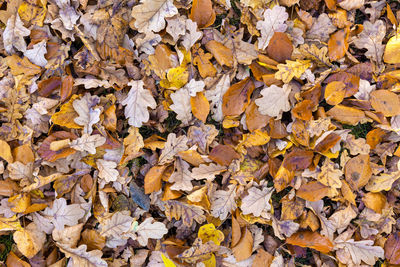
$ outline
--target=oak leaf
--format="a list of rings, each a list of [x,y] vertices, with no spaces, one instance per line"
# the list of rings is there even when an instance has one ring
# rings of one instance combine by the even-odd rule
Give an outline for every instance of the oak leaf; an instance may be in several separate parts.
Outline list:
[[[139,32],[145,32],[149,31],[158,32],[165,28],[165,19],[173,16],[179,12],[171,0],[142,0],[139,5],[132,8],[132,16],[135,20],[134,25]]]
[[[71,258],[73,266],[77,266],[98,267],[107,267],[108,265],[106,261],[102,259],[101,258],[103,254],[100,250],[95,250],[87,251],[87,246],[85,245],[80,245],[80,246],[76,248],[72,248],[68,246],[63,244],[57,243],[57,245],[60,249],[66,256],[67,258]]]
[[[215,176],[225,171],[226,167],[216,164],[212,163],[208,165],[204,164],[201,164],[197,167],[192,169],[192,174],[191,174],[193,179],[198,180],[206,179],[209,181],[213,181],[215,178]]]
[[[146,246],[149,238],[154,239],[161,239],[168,231],[165,225],[165,224],[153,220],[155,219],[151,217],[147,218],[136,228],[135,233],[138,233],[137,234],[136,238],[132,238],[138,241],[141,246]]]
[[[114,169],[117,167],[117,163],[113,162],[114,161],[109,161],[102,159],[97,159],[96,161],[96,165],[99,171],[99,175],[98,173],[99,178],[103,179],[106,183],[117,181],[119,174],[118,170]]]
[[[249,194],[242,199],[241,209],[244,215],[248,214],[252,214],[257,217],[261,216],[268,219],[271,215],[267,213],[273,208],[269,202],[273,193],[274,189],[272,188],[263,187],[262,190],[255,187],[251,187],[248,191]]]
[[[106,138],[102,136],[97,134],[93,135],[89,135],[84,133],[81,137],[74,140],[70,143],[70,147],[76,150],[84,152],[88,152],[90,154],[95,154],[96,152],[96,148],[102,145],[106,142]]]
[[[235,199],[236,195],[236,185],[229,185],[227,191],[223,190],[218,190],[212,195],[211,200],[211,213],[213,217],[218,218],[222,220],[226,219],[229,213],[237,207]]]
[[[43,211],[43,215],[47,216],[50,220],[50,222],[54,225],[56,229],[60,230],[64,229],[64,225],[71,226],[76,225],[79,220],[85,215],[85,210],[83,210],[79,204],[73,204],[67,205],[67,202],[65,198],[58,198],[60,199],[55,199],[51,208],[47,208]]]
[[[28,58],[30,61],[36,65],[43,67],[45,67],[46,66],[48,62],[45,57],[46,52],[47,54],[46,44],[46,40],[44,40],[34,45],[32,49],[27,49],[29,50],[24,51],[24,56]]]
[[[373,175],[369,180],[365,187],[366,190],[372,192],[389,191],[392,187],[393,183],[400,178],[400,171],[395,171],[397,172],[385,173],[378,175]]]
[[[275,85],[272,85],[263,89],[262,89],[260,93],[262,96],[261,98],[254,100],[261,114],[266,115],[273,117],[279,117],[283,111],[284,112],[289,111],[291,106],[288,99],[291,89],[289,86],[284,85],[283,87],[279,87]]]
[[[280,64],[276,67],[278,67],[278,72],[275,73],[275,78],[281,80],[285,83],[289,83],[294,77],[298,78],[311,66],[311,62],[308,60],[295,60],[297,61],[286,60],[286,64]]]
[[[173,200],[169,200],[164,203],[166,217],[171,221],[172,219],[173,218],[177,220],[182,220],[183,225],[188,226],[186,227],[191,227],[194,221],[195,221],[199,224],[201,224],[206,220],[206,216],[204,215],[204,211],[200,208],[194,205],[190,205],[179,201]]]
[[[192,119],[192,110],[190,100],[189,90],[185,88],[182,88],[177,91],[171,94],[170,96],[173,103],[170,107],[177,115],[176,117],[177,119],[182,121],[183,125],[188,125],[189,123]]]
[[[379,64],[382,62],[382,58],[384,51],[384,46],[382,43],[386,31],[384,22],[382,20],[378,20],[373,23],[369,21],[365,21],[363,24],[363,31],[359,34],[358,38],[354,42],[357,48],[363,49],[363,48],[367,49],[365,56],[369,58],[375,62]]]
[[[153,109],[156,108],[157,105],[150,91],[143,88],[144,82],[140,80],[138,81],[132,81],[127,84],[132,87],[131,88],[127,96],[121,103],[122,105],[126,106],[124,112],[125,116],[128,120],[129,125],[136,127],[141,127],[143,123],[148,121],[150,116],[147,108],[149,107]]]
[[[188,139],[185,135],[179,136],[177,139],[176,134],[172,133],[170,133],[167,138],[167,141],[161,154],[159,158],[159,160],[158,164],[161,165],[172,162],[174,159],[175,155],[182,151],[184,151],[188,149],[187,145]]]
[[[216,85],[214,89],[208,90],[205,93],[206,98],[210,101],[211,101],[211,105],[212,117],[215,120],[219,122],[222,121],[224,115],[223,113],[223,109],[222,105],[223,101],[223,98],[225,94],[230,87],[230,79],[229,75],[225,74],[220,79]]]
[[[339,252],[340,252],[351,257],[351,262],[343,262],[349,264],[352,262],[353,264],[360,265],[362,261],[369,265],[375,265],[377,258],[384,258],[384,251],[381,247],[377,246],[373,246],[374,242],[371,240],[367,240],[355,241],[352,239],[345,241],[340,241],[336,240],[334,249],[337,250],[337,257]],[[340,262],[342,262],[342,258],[338,257]]]
[[[277,5],[270,9],[266,9],[263,14],[264,20],[257,22],[257,29],[260,30],[261,35],[258,39],[258,49],[265,49],[268,45],[272,37],[275,32],[286,32],[287,26],[285,23],[289,16],[285,8]]]
[[[74,100],[72,104],[74,108],[74,110],[78,113],[79,117],[74,118],[74,122],[84,127],[84,133],[91,134],[93,130],[93,125],[100,121],[100,117],[101,111],[99,108],[93,108],[98,104],[101,99],[97,96],[91,96],[88,92],[80,99]]]
[[[190,191],[194,188],[191,182],[192,178],[193,180],[191,172],[189,170],[190,165],[186,162],[180,158],[178,158],[175,163],[175,171],[170,177],[168,181],[171,183],[174,183],[171,187],[172,190],[177,190]]]

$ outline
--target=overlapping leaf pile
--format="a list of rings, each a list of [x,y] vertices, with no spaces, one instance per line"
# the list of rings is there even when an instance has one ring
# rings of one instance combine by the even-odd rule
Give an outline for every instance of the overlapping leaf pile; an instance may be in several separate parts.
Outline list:
[[[400,32],[397,28],[400,17],[399,1],[338,0],[0,0],[0,175],[0,234],[11,236],[12,244],[3,244],[1,257],[8,266],[370,266],[400,264],[400,202],[400,97]]]

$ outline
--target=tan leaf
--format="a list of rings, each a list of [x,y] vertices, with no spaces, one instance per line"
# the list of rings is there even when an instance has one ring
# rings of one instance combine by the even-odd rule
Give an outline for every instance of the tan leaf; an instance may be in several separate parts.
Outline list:
[[[30,30],[24,27],[24,25],[20,18],[19,14],[14,14],[16,15],[12,15],[7,21],[7,24],[5,29],[3,33],[3,39],[4,47],[7,53],[9,54],[13,54],[16,50],[24,52],[26,51],[26,44],[24,38],[30,34]]]
[[[170,133],[167,138],[167,141],[161,154],[159,158],[159,160],[158,164],[162,165],[173,161],[176,154],[182,151],[184,151],[188,149],[187,145],[188,139],[185,135],[179,136],[177,139],[176,134],[172,133]]]
[[[289,83],[294,77],[298,78],[311,66],[311,62],[308,60],[295,60],[297,61],[286,60],[286,64],[278,64],[278,72],[275,73],[275,78],[281,80],[285,83]]]
[[[287,26],[285,23],[289,16],[285,8],[277,5],[270,9],[266,9],[263,14],[264,20],[257,22],[257,29],[260,30],[261,35],[258,39],[258,49],[265,49],[268,45],[275,31],[276,32],[286,32]]]
[[[96,161],[96,165],[99,171],[99,175],[98,173],[99,178],[104,179],[104,180],[106,183],[113,182],[117,180],[119,176],[119,174],[118,170],[114,169],[117,167],[117,163],[113,162],[114,161],[109,161],[101,159],[97,159]]]
[[[200,164],[199,167],[195,168],[192,169],[192,174],[191,174],[193,179],[198,180],[206,179],[209,181],[213,181],[215,178],[215,176],[225,171],[226,167],[217,164],[212,163],[208,165],[204,164]]]
[[[260,93],[262,96],[261,98],[254,100],[261,114],[266,115],[273,117],[279,117],[283,111],[284,112],[289,111],[291,106],[288,99],[291,88],[285,85],[283,87],[279,87],[275,85],[272,85],[263,89]]]
[[[375,175],[371,177],[365,187],[365,189],[371,192],[389,191],[392,187],[393,183],[400,178],[400,171],[395,171],[397,172],[385,173],[379,175]]]
[[[250,257],[252,253],[253,245],[253,237],[250,231],[249,231],[246,226],[242,231],[241,239],[239,241],[236,246],[232,248],[232,251],[235,257],[238,262],[246,259]]]
[[[46,233],[39,231],[37,225],[33,222],[28,225],[24,229],[16,231],[13,236],[19,250],[22,254],[28,258],[34,257],[43,247],[46,241]]]
[[[177,190],[190,191],[194,188],[191,182],[193,179],[191,172],[189,170],[190,165],[186,162],[180,158],[178,158],[175,163],[175,171],[170,177],[168,181],[171,183],[174,183],[171,187],[172,190]]]

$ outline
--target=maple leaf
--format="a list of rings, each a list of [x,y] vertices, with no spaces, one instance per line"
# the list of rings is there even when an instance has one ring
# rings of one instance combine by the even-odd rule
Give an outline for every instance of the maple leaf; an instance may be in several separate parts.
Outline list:
[[[177,91],[171,94],[170,96],[173,103],[170,107],[177,115],[176,117],[177,119],[182,121],[183,125],[187,125],[190,123],[188,122],[192,120],[192,107],[191,109],[189,90],[186,88],[182,88]]]
[[[72,148],[76,150],[84,152],[88,152],[90,154],[95,154],[96,152],[96,147],[98,147],[102,145],[106,142],[106,138],[102,136],[97,134],[93,135],[89,135],[84,133],[81,137],[71,141],[70,146]]]
[[[218,218],[222,220],[225,220],[229,212],[237,207],[235,199],[236,195],[236,185],[229,185],[227,191],[222,190],[218,190],[212,195],[211,200],[211,212],[212,216]]]
[[[173,5],[173,1],[169,0],[141,0],[141,4],[133,7],[132,12],[132,17],[136,19],[134,25],[139,32],[144,32],[149,31],[158,32],[165,28],[165,19],[173,16],[178,13],[177,8]]]
[[[3,37],[4,47],[7,53],[10,54],[14,53],[16,48],[19,51],[25,52],[26,50],[26,44],[24,38],[30,34],[30,30],[24,27],[24,25],[20,18],[18,14],[15,14],[10,17],[7,21],[7,25],[3,33]]]
[[[167,138],[167,141],[161,154],[159,158],[159,165],[161,165],[172,162],[176,154],[182,151],[184,151],[188,149],[187,145],[188,139],[187,137],[183,135],[178,137],[177,139],[176,134],[172,133],[170,133]]]
[[[121,103],[121,104],[125,106],[125,117],[127,117],[129,125],[136,127],[141,127],[143,122],[147,122],[149,119],[149,113],[147,107],[154,109],[157,105],[154,99],[149,90],[143,88],[144,83],[140,80],[141,81],[132,81],[127,84],[132,87],[131,88],[127,96]]]
[[[265,49],[268,45],[272,37],[275,32],[286,32],[287,26],[285,23],[289,16],[286,11],[285,7],[281,7],[277,5],[270,9],[266,9],[263,15],[264,19],[265,20],[257,22],[257,28],[261,33],[261,37],[258,38],[258,49]]]
[[[119,174],[118,170],[114,169],[117,167],[117,163],[113,162],[114,161],[109,161],[101,159],[97,159],[96,161],[96,165],[99,171],[99,175],[98,173],[99,178],[103,178],[106,183],[117,181]]]
[[[92,127],[94,124],[100,121],[100,117],[101,111],[99,108],[93,108],[98,104],[101,99],[97,96],[91,96],[88,92],[80,99],[76,99],[73,103],[73,107],[75,111],[80,115],[76,119],[75,117],[74,122],[80,125],[84,126],[84,133],[91,134],[93,130]]]
[[[279,87],[275,85],[270,85],[272,86],[262,89],[260,93],[262,96],[261,98],[254,100],[261,114],[266,115],[273,117],[278,117],[283,112],[290,110],[290,104],[288,99],[291,88],[285,85],[283,87]]]
[[[170,177],[168,181],[171,183],[174,183],[171,187],[172,190],[177,190],[190,191],[194,188],[191,182],[192,178],[193,180],[191,172],[189,170],[190,165],[186,162],[180,158],[178,158],[175,163],[175,171]]]
[[[363,31],[359,34],[358,39],[355,39],[354,44],[359,48],[363,48],[367,49],[365,56],[371,59],[375,62],[379,64],[382,62],[382,58],[384,51],[384,47],[385,47],[382,43],[383,39],[385,36],[385,23],[381,20],[377,20],[374,24],[366,20],[363,24]]]
[[[24,52],[24,56],[25,56],[33,63],[39,66],[44,67],[46,66],[48,62],[44,56],[47,52],[46,45],[46,40],[44,40],[34,45],[32,49],[29,49]]]
[[[51,208],[47,208],[43,211],[43,215],[47,216],[52,224],[54,225],[56,229],[60,230],[64,229],[64,225],[71,226],[76,225],[78,221],[85,215],[85,210],[82,209],[79,204],[75,204],[67,205],[67,202],[65,198],[54,199],[53,205]]]

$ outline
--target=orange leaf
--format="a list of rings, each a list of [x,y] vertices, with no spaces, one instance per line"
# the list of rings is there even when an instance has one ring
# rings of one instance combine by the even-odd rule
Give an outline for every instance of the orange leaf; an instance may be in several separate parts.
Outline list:
[[[223,166],[229,166],[230,163],[235,159],[239,159],[240,157],[238,153],[231,147],[227,145],[222,145],[220,144],[213,148],[209,155],[209,158],[215,162]]]
[[[382,112],[384,116],[388,117],[398,115],[400,114],[400,101],[398,95],[390,91],[386,90],[377,90],[372,92],[371,91],[370,98],[371,104],[374,109],[379,112]]]
[[[325,98],[326,102],[330,105],[335,105],[340,104],[343,100],[345,96],[346,92],[345,87],[347,86],[341,81],[333,81],[328,84],[325,89]]]
[[[327,253],[333,250],[333,246],[334,247],[332,243],[328,238],[323,236],[316,232],[306,231],[301,231],[294,234],[290,237],[285,240],[289,244],[298,246],[302,247],[306,247],[314,249],[323,253]]]
[[[280,63],[285,63],[285,60],[290,60],[293,51],[293,47],[292,42],[289,38],[286,33],[280,32],[275,32],[269,42],[267,49],[268,56],[273,59]]]
[[[214,56],[217,61],[221,66],[224,65],[228,67],[232,67],[233,65],[233,55],[232,50],[225,46],[221,43],[214,40],[210,40],[212,41],[207,42],[206,47],[209,52]]]
[[[259,112],[258,107],[253,100],[248,107],[247,107],[245,112],[246,116],[246,124],[249,131],[253,131],[261,128],[266,126],[271,118],[267,115],[263,115]]]
[[[209,26],[213,24],[215,20],[216,16],[212,5],[212,1],[210,0],[193,0],[191,11],[189,17],[191,20],[197,23],[198,28],[204,28]]]
[[[203,92],[198,92],[195,97],[191,97],[190,101],[192,109],[192,112],[195,117],[205,123],[208,115],[210,111],[210,105],[206,97],[205,97]]]
[[[329,187],[322,184],[317,181],[313,181],[302,185],[301,186],[297,191],[297,196],[306,200],[311,201],[317,201],[321,199],[329,194]]]
[[[349,107],[341,105],[337,105],[325,113],[329,116],[330,116],[336,120],[343,123],[355,126],[356,125],[364,119],[365,119],[365,113],[362,111],[352,107]]]
[[[331,35],[329,40],[328,43],[328,52],[330,60],[333,61],[341,59],[345,55],[347,51],[349,46],[347,42],[348,36],[348,29],[342,29]]]
[[[237,83],[232,85],[226,92],[223,97],[222,111],[225,116],[237,116],[244,112],[250,101],[250,97],[252,93],[255,88],[253,81],[249,77]]]
[[[149,194],[153,192],[155,192],[161,189],[162,183],[161,179],[164,171],[166,169],[167,165],[156,165],[151,168],[146,174],[144,180],[144,184],[145,194]]]
[[[345,166],[344,173],[345,171],[345,177],[350,186],[353,190],[357,190],[367,184],[369,180],[372,175],[372,170],[370,164],[370,159],[369,155],[359,155],[356,157],[352,158],[348,160]]]
[[[253,243],[253,238],[251,232],[246,228],[242,231],[242,235],[240,240],[236,246],[232,248],[233,253],[235,257],[238,262],[246,259],[250,257],[252,253]]]

